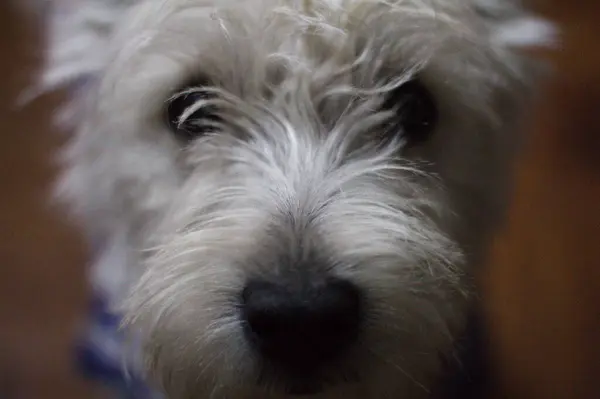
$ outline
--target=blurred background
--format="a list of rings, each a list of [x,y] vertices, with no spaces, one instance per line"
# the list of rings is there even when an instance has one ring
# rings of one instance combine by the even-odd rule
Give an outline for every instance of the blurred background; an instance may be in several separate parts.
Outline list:
[[[61,134],[51,127],[51,112],[58,98],[44,98],[20,110],[15,104],[15,99],[32,79],[40,57],[37,40],[41,32],[36,24],[3,0],[0,5],[0,180],[2,187],[0,194],[0,399],[76,399],[90,398],[89,387],[77,378],[70,358],[73,335],[83,315],[86,295],[84,278],[85,250],[75,231],[67,226],[48,200],[51,182],[55,171],[51,153],[61,141]]]

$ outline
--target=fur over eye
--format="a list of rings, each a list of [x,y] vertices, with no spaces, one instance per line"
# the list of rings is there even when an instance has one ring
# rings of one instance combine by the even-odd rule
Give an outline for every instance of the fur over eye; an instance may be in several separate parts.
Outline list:
[[[214,99],[215,95],[205,90],[199,89],[186,90],[172,97],[168,102],[166,111],[167,117],[167,122],[170,129],[177,137],[185,141],[190,141],[214,130],[216,123],[220,122],[220,118],[217,114],[217,109],[209,101]]]
[[[382,106],[384,110],[394,111],[396,115],[387,126],[386,135],[395,135],[399,134],[406,140],[408,144],[417,144],[426,140],[431,136],[438,122],[438,110],[436,102],[430,91],[419,80],[411,80],[394,89],[388,93]]]

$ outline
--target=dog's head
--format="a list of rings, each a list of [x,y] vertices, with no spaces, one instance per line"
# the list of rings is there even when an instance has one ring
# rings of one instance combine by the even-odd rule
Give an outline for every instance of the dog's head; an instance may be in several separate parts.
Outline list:
[[[480,253],[484,236],[501,212],[507,166],[517,140],[512,131],[532,77],[528,61],[510,48],[517,29],[527,34],[536,21],[522,19],[518,11],[508,5],[480,8],[470,0],[305,0],[146,0],[130,7],[129,2],[90,2],[55,29],[54,65],[46,76],[47,86],[91,71],[96,77],[72,109],[78,132],[65,152],[66,170],[59,189],[89,230],[107,237],[107,251],[128,263],[126,325],[141,336],[146,369],[172,398],[276,398],[303,393],[322,398],[353,397],[374,398],[423,396],[463,322],[471,267]],[[83,26],[93,34],[70,41],[71,30]],[[518,21],[508,31],[499,25],[506,20]],[[109,40],[94,42],[117,25]]]

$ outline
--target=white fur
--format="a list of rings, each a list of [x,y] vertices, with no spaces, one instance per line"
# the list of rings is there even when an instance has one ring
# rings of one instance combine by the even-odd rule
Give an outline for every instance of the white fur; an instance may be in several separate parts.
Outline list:
[[[78,91],[67,119],[76,131],[64,154],[65,169],[57,189],[88,233],[105,241],[105,250],[95,266],[95,283],[126,311],[126,325],[142,337],[147,372],[173,398],[284,398],[275,379],[270,389],[257,385],[258,360],[242,336],[236,300],[246,278],[274,274],[273,259],[282,251],[300,258],[298,236],[309,249],[329,254],[336,262],[331,272],[354,281],[369,294],[370,320],[360,341],[344,365],[359,372],[360,382],[329,387],[318,398],[425,398],[439,371],[439,354],[448,354],[463,324],[472,268],[479,260],[489,230],[503,214],[508,166],[519,142],[514,130],[539,68],[513,48],[520,45],[545,44],[553,33],[548,25],[524,13],[516,3],[504,1],[446,0],[137,0],[86,0],[71,5],[65,0],[50,14],[47,65],[41,81],[42,89],[52,89],[86,78],[86,90]],[[383,93],[418,74],[435,95],[442,117],[433,137],[422,146],[405,150],[401,141],[381,146],[370,135],[389,114],[378,110]],[[161,120],[166,100],[199,75],[213,82],[226,123],[218,135],[209,135],[183,148]],[[335,379],[336,368],[322,371]]]

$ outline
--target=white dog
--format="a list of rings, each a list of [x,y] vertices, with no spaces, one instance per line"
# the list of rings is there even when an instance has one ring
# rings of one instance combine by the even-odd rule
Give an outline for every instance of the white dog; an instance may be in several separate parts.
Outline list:
[[[46,90],[81,83],[62,116],[76,132],[63,156],[65,166],[58,192],[93,239],[103,241],[101,252],[93,267],[93,282],[124,315],[124,326],[141,344],[142,365],[151,382],[172,399],[202,398],[263,399],[303,394],[322,399],[426,398],[440,375],[442,357],[451,355],[456,337],[462,332],[473,291],[471,276],[481,257],[489,232],[503,214],[510,163],[519,141],[515,131],[538,74],[538,66],[514,47],[546,41],[550,27],[525,13],[515,2],[472,0],[90,0],[52,5],[46,68],[41,86]]]

